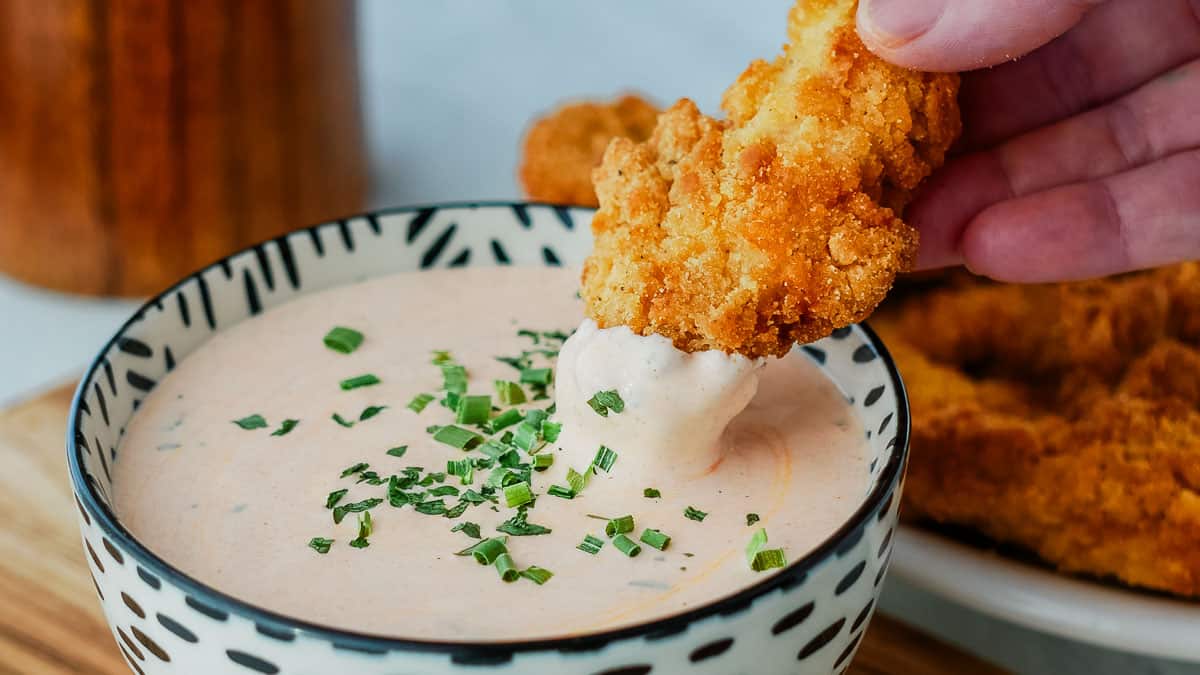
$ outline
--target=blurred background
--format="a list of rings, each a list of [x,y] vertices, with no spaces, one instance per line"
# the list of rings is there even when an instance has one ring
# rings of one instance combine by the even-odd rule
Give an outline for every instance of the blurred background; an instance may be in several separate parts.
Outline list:
[[[752,58],[774,54],[783,40],[787,0],[735,3],[716,0],[612,0],[608,2],[332,0],[0,0],[0,326],[0,407],[76,377],[92,354],[144,297],[227,252],[285,230],[377,207],[455,200],[520,198],[514,175],[521,136],[531,118],[572,97],[606,98],[631,89],[664,104],[686,95],[713,113],[721,93]],[[995,621],[912,588],[892,575],[881,606],[886,611],[1016,672],[1090,673],[1183,673],[1184,668],[1074,643]]]

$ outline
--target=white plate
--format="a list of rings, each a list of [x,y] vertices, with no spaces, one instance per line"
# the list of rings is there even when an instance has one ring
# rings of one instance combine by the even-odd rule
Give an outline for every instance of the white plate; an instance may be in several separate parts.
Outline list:
[[[1200,663],[1200,604],[1143,593],[1065,576],[1018,560],[963,544],[941,535],[909,526],[901,526],[890,571],[912,584],[987,615],[1063,637],[1136,653]]]

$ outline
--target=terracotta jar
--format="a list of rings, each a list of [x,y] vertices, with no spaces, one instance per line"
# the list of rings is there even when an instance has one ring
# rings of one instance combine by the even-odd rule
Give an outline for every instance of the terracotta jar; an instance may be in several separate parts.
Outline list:
[[[61,290],[94,294],[148,294],[234,249],[300,225],[346,215],[363,207],[366,179],[358,81],[354,3],[341,0],[0,0],[0,271],[18,279]]]

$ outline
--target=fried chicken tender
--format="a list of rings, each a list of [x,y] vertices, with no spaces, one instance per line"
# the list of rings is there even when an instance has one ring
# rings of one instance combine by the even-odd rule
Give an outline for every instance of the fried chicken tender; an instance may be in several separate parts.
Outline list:
[[[1189,264],[1102,281],[1028,287],[977,285],[908,299],[901,307],[888,309],[876,326],[884,335],[906,381],[912,408],[912,452],[904,496],[906,517],[974,527],[995,540],[1022,545],[1065,571],[1117,579],[1123,583],[1200,598],[1200,357],[1200,339],[1191,333],[1200,286],[1200,263]]]
[[[532,199],[554,203],[594,207],[598,205],[591,178],[592,169],[599,165],[606,147],[613,138],[628,138],[635,142],[645,141],[653,130],[659,110],[654,104],[636,95],[626,94],[611,102],[579,102],[566,105],[539,119],[530,128],[525,138],[519,177],[526,193]]]
[[[867,316],[884,297],[897,272],[911,267],[919,238],[897,215],[921,180],[939,165],[961,126],[956,103],[958,76],[910,71],[883,62],[864,47],[854,29],[855,0],[801,0],[789,13],[788,43],[775,62],[754,61],[724,95],[725,122],[704,116],[685,98],[663,113],[646,143],[615,139],[593,177],[601,206],[592,223],[596,247],[583,268],[583,292],[588,314],[602,327],[626,325],[639,334],[664,334],[682,351],[714,349],[754,356],[785,354],[796,342],[809,342]]]

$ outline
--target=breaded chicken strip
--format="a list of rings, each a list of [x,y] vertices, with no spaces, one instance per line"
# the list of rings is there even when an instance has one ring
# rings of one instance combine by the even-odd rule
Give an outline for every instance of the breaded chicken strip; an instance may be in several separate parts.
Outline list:
[[[613,138],[627,138],[637,142],[645,141],[652,133],[659,110],[655,105],[636,95],[626,94],[611,102],[579,102],[566,105],[535,121],[525,137],[519,176],[526,193],[532,199],[554,203],[594,207],[598,205],[591,179],[592,170],[599,165],[606,147]]]
[[[908,71],[883,62],[864,47],[854,29],[855,0],[801,0],[789,14],[788,43],[774,63],[753,62],[723,97],[727,122],[706,117],[684,98],[661,115],[649,141],[613,140],[593,176],[601,207],[592,222],[596,248],[583,267],[583,294],[589,316],[602,326],[626,325],[639,334],[661,333],[685,351],[714,349],[754,356],[785,354],[796,342],[812,341],[868,315],[889,290],[896,273],[911,266],[918,237],[896,214],[922,179],[939,165],[960,127],[956,102],[957,76]]]
[[[925,297],[911,297],[899,308],[890,308],[876,325],[886,339],[906,382],[912,406],[912,453],[904,497],[906,517],[970,526],[997,540],[1019,544],[1066,571],[1115,578],[1134,585],[1200,598],[1200,337],[1193,333],[1200,288],[1200,263],[1190,263],[1103,281],[1025,287],[986,285],[944,290]]]

